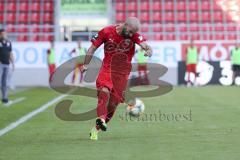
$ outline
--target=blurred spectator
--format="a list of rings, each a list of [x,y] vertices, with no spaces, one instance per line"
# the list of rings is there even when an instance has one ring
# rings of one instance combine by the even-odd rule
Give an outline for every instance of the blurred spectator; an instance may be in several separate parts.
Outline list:
[[[74,84],[77,80],[77,76],[79,72],[80,76],[80,82],[79,80],[80,84],[81,84],[83,80],[83,72],[80,71],[80,68],[82,64],[80,61],[80,59],[76,62],[75,67],[75,68],[72,78],[72,84]],[[81,44],[81,40],[78,40],[78,47],[73,49],[70,53],[70,56],[73,57],[78,56],[82,56],[86,55],[86,51],[87,52],[85,48],[83,48]]]
[[[12,45],[10,41],[6,38],[6,33],[4,29],[0,29],[0,67],[1,83],[2,101],[2,103],[5,105],[7,105],[12,102],[8,100],[8,89],[7,85],[9,69],[9,65],[11,62],[12,66],[12,70],[14,70],[15,69],[13,57],[12,50]]]
[[[194,42],[191,38],[190,45],[187,49],[186,54],[186,66],[187,82],[187,86],[197,85],[196,84],[196,66],[198,61],[198,57],[197,48],[198,47],[194,46]],[[191,75],[193,75],[193,78],[191,78]]]
[[[137,56],[138,70],[138,82],[136,82],[140,85],[143,84],[147,85],[149,84],[149,80],[147,74],[147,61],[148,57],[144,56],[145,51],[144,50],[140,48],[137,52]]]
[[[232,65],[233,77],[232,76],[233,80],[233,85],[234,83],[234,82],[236,78],[236,77],[240,76],[240,45],[238,44],[236,44],[236,46],[231,52],[231,61]]]
[[[51,43],[51,45],[49,49],[47,51],[47,57],[49,72],[49,81],[50,83],[53,79],[53,73],[54,73],[56,68],[55,61],[55,52],[54,45],[54,41],[49,42]]]

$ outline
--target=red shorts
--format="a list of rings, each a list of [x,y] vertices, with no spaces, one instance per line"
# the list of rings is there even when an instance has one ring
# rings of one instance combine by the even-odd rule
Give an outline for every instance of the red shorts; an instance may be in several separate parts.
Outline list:
[[[98,91],[102,89],[104,87],[108,88],[112,97],[115,101],[115,103],[120,103],[124,102],[124,91],[126,90],[128,79],[129,74],[123,74],[107,72],[103,69],[101,69],[99,73],[98,77],[96,81],[96,86],[98,90]]]
[[[196,64],[187,64],[186,69],[187,73],[188,72],[196,73]]]

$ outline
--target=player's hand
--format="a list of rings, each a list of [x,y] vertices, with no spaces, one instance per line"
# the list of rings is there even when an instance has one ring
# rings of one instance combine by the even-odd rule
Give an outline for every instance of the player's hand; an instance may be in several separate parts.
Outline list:
[[[152,50],[148,49],[150,50],[148,50],[144,53],[144,57],[145,56],[148,57],[146,56],[151,57],[152,55]]]
[[[80,68],[80,70],[83,74],[88,68],[88,66],[87,65],[82,65]]]

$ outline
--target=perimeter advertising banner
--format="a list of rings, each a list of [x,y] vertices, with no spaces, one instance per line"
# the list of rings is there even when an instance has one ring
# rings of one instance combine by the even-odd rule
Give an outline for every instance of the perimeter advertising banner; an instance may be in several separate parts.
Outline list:
[[[47,51],[50,47],[50,43],[44,42],[34,43],[18,42],[14,42],[13,45],[13,52],[15,59],[16,67],[19,68],[46,68],[47,66]],[[181,52],[181,43],[175,42],[169,42],[165,43],[165,42],[150,41],[149,43],[153,49],[153,56],[147,60],[150,63],[156,63],[164,65],[167,67],[177,67],[177,63],[181,60],[180,50]],[[77,47],[77,43],[71,42],[56,42],[55,45],[56,65],[58,66],[68,60],[72,58],[73,58],[69,53],[74,49]],[[94,55],[101,59],[103,59],[104,54],[103,49],[103,44],[101,47],[97,49]],[[90,47],[91,43],[89,42],[82,42],[82,47],[86,49],[86,50]],[[134,57],[132,62],[136,64],[136,57]],[[137,49],[139,48],[138,46]]]
[[[47,51],[50,47],[50,43],[44,42],[24,42],[13,42],[13,53],[15,58],[15,62],[16,70],[13,75],[13,80],[16,85],[27,86],[32,86],[36,85],[47,86],[48,84],[48,76],[47,55]],[[147,60],[150,63],[156,63],[161,64],[167,67],[168,69],[167,73],[161,77],[161,79],[171,83],[171,84],[176,85],[178,84],[177,79],[177,75],[178,75],[177,71],[178,63],[181,59],[181,43],[177,42],[167,42],[153,41],[149,41],[149,43],[153,49],[153,56]],[[69,54],[73,49],[77,47],[77,43],[71,42],[55,42],[55,51],[56,65],[58,66],[74,57]],[[104,55],[103,46],[97,49],[94,55],[102,60]],[[82,47],[86,49],[90,48],[91,42],[82,42]],[[136,63],[136,57],[134,57],[132,63]],[[132,73],[133,76],[138,73]]]
[[[230,59],[231,51],[235,46],[237,42],[219,41],[198,41],[193,45],[197,46],[198,52],[198,57],[199,61],[196,68],[197,72],[197,84],[201,86],[210,84],[231,85],[233,81],[232,78],[232,72]],[[178,65],[178,84],[186,84],[187,77],[185,72],[186,70],[186,66],[185,64],[187,47],[191,45],[188,43],[182,43],[181,52],[181,57],[183,61],[179,62]],[[191,74],[190,78],[193,76]]]

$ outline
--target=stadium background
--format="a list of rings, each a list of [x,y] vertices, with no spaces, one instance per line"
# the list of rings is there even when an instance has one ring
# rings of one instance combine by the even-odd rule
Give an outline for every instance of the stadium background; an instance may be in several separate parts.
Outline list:
[[[194,39],[199,51],[199,57],[201,61],[212,61],[216,62],[223,61],[229,61],[230,51],[235,45],[239,36],[239,1],[211,0],[125,0],[115,0],[75,1],[61,0],[63,1],[43,0],[1,0],[0,9],[0,24],[7,30],[9,39],[13,41],[13,51],[16,61],[16,71],[13,76],[13,83],[17,86],[48,86],[47,78],[48,74],[46,60],[46,51],[50,45],[49,41],[55,40],[56,58],[56,63],[59,65],[71,58],[68,53],[77,45],[76,40],[81,39],[85,48],[90,46],[89,40],[98,30],[107,25],[122,22],[129,16],[135,16],[139,18],[142,24],[140,32],[149,40],[154,50],[153,57],[147,61],[150,62],[164,64],[170,70],[161,78],[175,85],[184,83],[182,82],[183,69],[177,70],[185,66],[178,66],[178,61],[185,61],[185,51],[190,39]],[[225,63],[229,63],[223,67],[220,63],[215,65],[213,71],[212,70],[213,65],[203,64],[206,69],[198,71],[203,73],[198,75],[203,76],[198,79],[208,78],[210,80],[198,83],[203,84],[214,84],[218,83],[226,85],[230,85],[231,75],[230,61]],[[102,58],[103,52],[102,48],[97,51],[96,56]],[[227,70],[224,75],[214,73],[222,70]],[[31,83],[25,81],[31,78]]]
[[[13,42],[13,52],[15,56],[16,68],[12,79],[17,88],[10,92],[9,99],[18,102],[7,107],[0,104],[0,160],[41,160],[45,159],[58,160],[94,159],[119,160],[127,159],[150,160],[157,159],[170,160],[174,159],[185,160],[218,160],[222,159],[237,160],[240,156],[239,148],[240,144],[239,134],[240,130],[239,90],[239,86],[228,86],[232,83],[230,60],[229,62],[230,51],[239,39],[239,15],[240,4],[239,0],[110,0],[18,0],[0,0],[0,25],[7,30],[9,39]],[[130,120],[126,118],[126,106],[122,104],[118,107],[117,113],[109,125],[109,131],[105,133],[99,133],[99,140],[95,142],[89,140],[89,131],[94,124],[94,120],[81,122],[77,121],[64,121],[56,117],[55,111],[56,103],[62,100],[72,100],[71,113],[81,113],[93,109],[97,103],[96,99],[82,96],[64,95],[56,92],[49,88],[46,51],[50,46],[49,41],[54,40],[58,66],[71,58],[68,53],[77,45],[76,41],[81,37],[83,46],[87,48],[90,44],[89,40],[98,30],[107,25],[123,21],[128,16],[138,16],[142,23],[141,32],[149,41],[154,50],[154,56],[148,61],[165,65],[170,70],[161,79],[176,85],[170,93],[161,96],[146,98],[140,97],[146,106],[145,115],[149,115],[160,112],[165,115],[165,119],[154,119]],[[187,88],[183,86],[185,69],[184,63],[185,57],[185,50],[192,37],[199,49],[199,55],[201,62],[198,67],[200,84],[207,86]],[[181,119],[177,121],[173,116],[188,114],[192,112],[192,120]],[[103,51],[101,47],[95,52],[98,57],[102,58]]]

